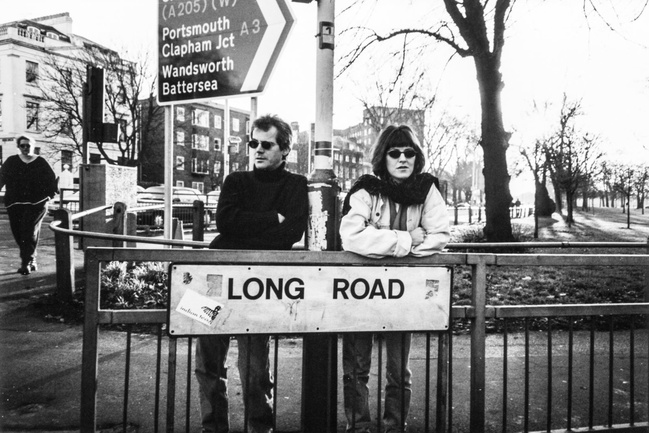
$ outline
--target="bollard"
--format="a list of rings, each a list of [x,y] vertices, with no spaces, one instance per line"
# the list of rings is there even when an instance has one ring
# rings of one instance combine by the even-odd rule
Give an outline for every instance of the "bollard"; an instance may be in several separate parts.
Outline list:
[[[57,232],[55,232],[56,279],[57,281],[57,294],[60,299],[65,300],[71,299],[75,291],[75,274],[72,236]],[[72,226],[71,212],[67,209],[63,208],[55,209],[53,213],[54,220],[60,221],[59,227],[65,229],[70,229]]]
[[[122,235],[127,235],[127,224],[126,220],[127,214],[127,205],[122,202],[116,202],[113,207],[112,232],[113,234]],[[126,246],[125,242],[121,240],[116,239],[112,241],[113,247],[117,248],[121,248]]]

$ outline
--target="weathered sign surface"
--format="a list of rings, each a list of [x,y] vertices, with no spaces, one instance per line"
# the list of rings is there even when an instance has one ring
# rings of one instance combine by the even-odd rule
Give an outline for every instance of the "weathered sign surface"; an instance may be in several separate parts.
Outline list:
[[[451,269],[446,267],[415,267],[393,266],[387,267],[331,266],[291,266],[174,264],[170,271],[169,333],[175,335],[341,332],[408,331],[431,331],[448,329],[450,313]]]

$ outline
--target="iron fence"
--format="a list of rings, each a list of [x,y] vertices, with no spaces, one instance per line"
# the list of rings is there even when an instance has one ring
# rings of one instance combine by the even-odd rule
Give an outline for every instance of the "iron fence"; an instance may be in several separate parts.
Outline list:
[[[500,254],[443,253],[426,259],[384,259],[379,263],[414,268],[422,265],[457,266],[470,268],[472,288],[470,305],[452,307],[452,332],[414,334],[410,360],[414,381],[408,432],[445,431],[498,432],[521,431],[648,431],[649,334],[646,326],[649,313],[649,303],[525,305],[490,305],[487,296],[489,269],[499,266],[516,266],[530,269],[541,266],[557,267],[610,266],[649,270],[649,255]],[[281,266],[300,264],[377,266],[377,261],[342,252],[312,252],[296,251],[270,256],[264,252],[241,252],[206,250],[162,250],[89,248],[86,253],[86,290],[81,402],[81,431],[95,431],[97,423],[113,413],[114,395],[106,403],[98,386],[103,376],[123,373],[101,370],[103,364],[99,358],[100,325],[127,324],[124,357],[124,386],[121,392],[123,429],[134,423],[143,431],[191,431],[199,428],[197,387],[193,377],[193,338],[164,337],[167,310],[103,310],[99,308],[101,265],[110,261],[152,261],[212,264],[260,263]],[[274,335],[272,353],[275,382],[275,422],[277,431],[298,431],[302,423],[301,396],[295,394],[301,371],[301,340],[299,335]],[[140,345],[155,344],[154,358],[149,364],[133,357],[132,326],[155,325],[156,337],[141,337]],[[371,393],[377,427],[380,420],[383,352],[377,349],[374,354]],[[235,374],[230,380],[233,430],[245,431],[247,426],[240,399],[240,385]],[[339,406],[337,431],[344,430],[344,415]],[[142,401],[142,392],[154,399],[144,399],[145,405],[132,403]],[[340,403],[342,385],[338,391]]]

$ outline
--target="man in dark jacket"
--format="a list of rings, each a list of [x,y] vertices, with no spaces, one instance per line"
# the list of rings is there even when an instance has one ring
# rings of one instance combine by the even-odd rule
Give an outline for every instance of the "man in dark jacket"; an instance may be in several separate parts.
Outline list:
[[[216,223],[219,234],[209,246],[215,249],[265,250],[290,250],[302,237],[306,228],[308,215],[308,199],[306,177],[286,171],[286,157],[290,151],[292,132],[290,126],[278,117],[267,115],[254,120],[249,146],[254,154],[254,167],[252,171],[231,173],[224,181],[217,208]],[[229,421],[226,361],[230,337],[220,336],[199,336],[196,351],[196,374],[200,390],[202,424],[204,432],[225,433],[229,431]],[[270,371],[269,354],[269,337],[262,335],[244,335],[237,338],[239,354],[238,363],[251,432],[271,432],[273,423],[272,398],[273,378]]]

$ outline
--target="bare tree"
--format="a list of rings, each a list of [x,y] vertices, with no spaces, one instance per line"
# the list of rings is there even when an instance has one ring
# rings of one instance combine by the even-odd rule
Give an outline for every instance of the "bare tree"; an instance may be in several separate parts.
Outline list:
[[[154,125],[139,125],[142,119],[138,103],[141,98],[152,95],[155,88],[154,79],[148,75],[148,57],[143,57],[137,62],[129,61],[116,52],[96,45],[86,45],[73,55],[67,56],[56,53],[52,54],[47,58],[40,86],[43,100],[41,115],[44,136],[49,139],[53,151],[69,150],[78,155],[83,155],[83,94],[87,65],[103,68],[105,77],[105,122],[116,123],[120,132],[117,143],[94,143],[104,159],[110,164],[133,165],[137,164],[140,131],[146,131]]]
[[[637,174],[635,167],[623,164],[615,164],[611,167],[614,178],[613,185],[614,189],[621,193],[624,199],[624,203],[622,205],[623,212],[627,212],[627,228],[630,228],[630,204],[632,195],[634,188],[634,180]]]
[[[364,39],[343,58],[346,65],[352,65],[371,45],[393,39],[402,38],[405,50],[408,38],[422,36],[449,45],[457,55],[473,58],[480,92],[482,115],[480,142],[484,152],[484,166],[486,209],[486,224],[484,230],[487,241],[509,241],[513,240],[509,210],[511,200],[506,155],[510,134],[504,128],[501,106],[501,94],[503,87],[502,76],[500,70],[502,52],[504,45],[505,24],[512,2],[508,0],[497,0],[493,3],[482,0],[444,0],[444,6],[455,27],[446,22],[441,22],[434,27],[417,29],[407,28],[394,30],[384,35],[371,31],[366,31]]]
[[[633,181],[636,194],[636,203],[637,209],[641,209],[643,215],[644,213],[644,208],[645,198],[647,193],[649,189],[649,165],[637,165],[635,169],[635,176]]]

